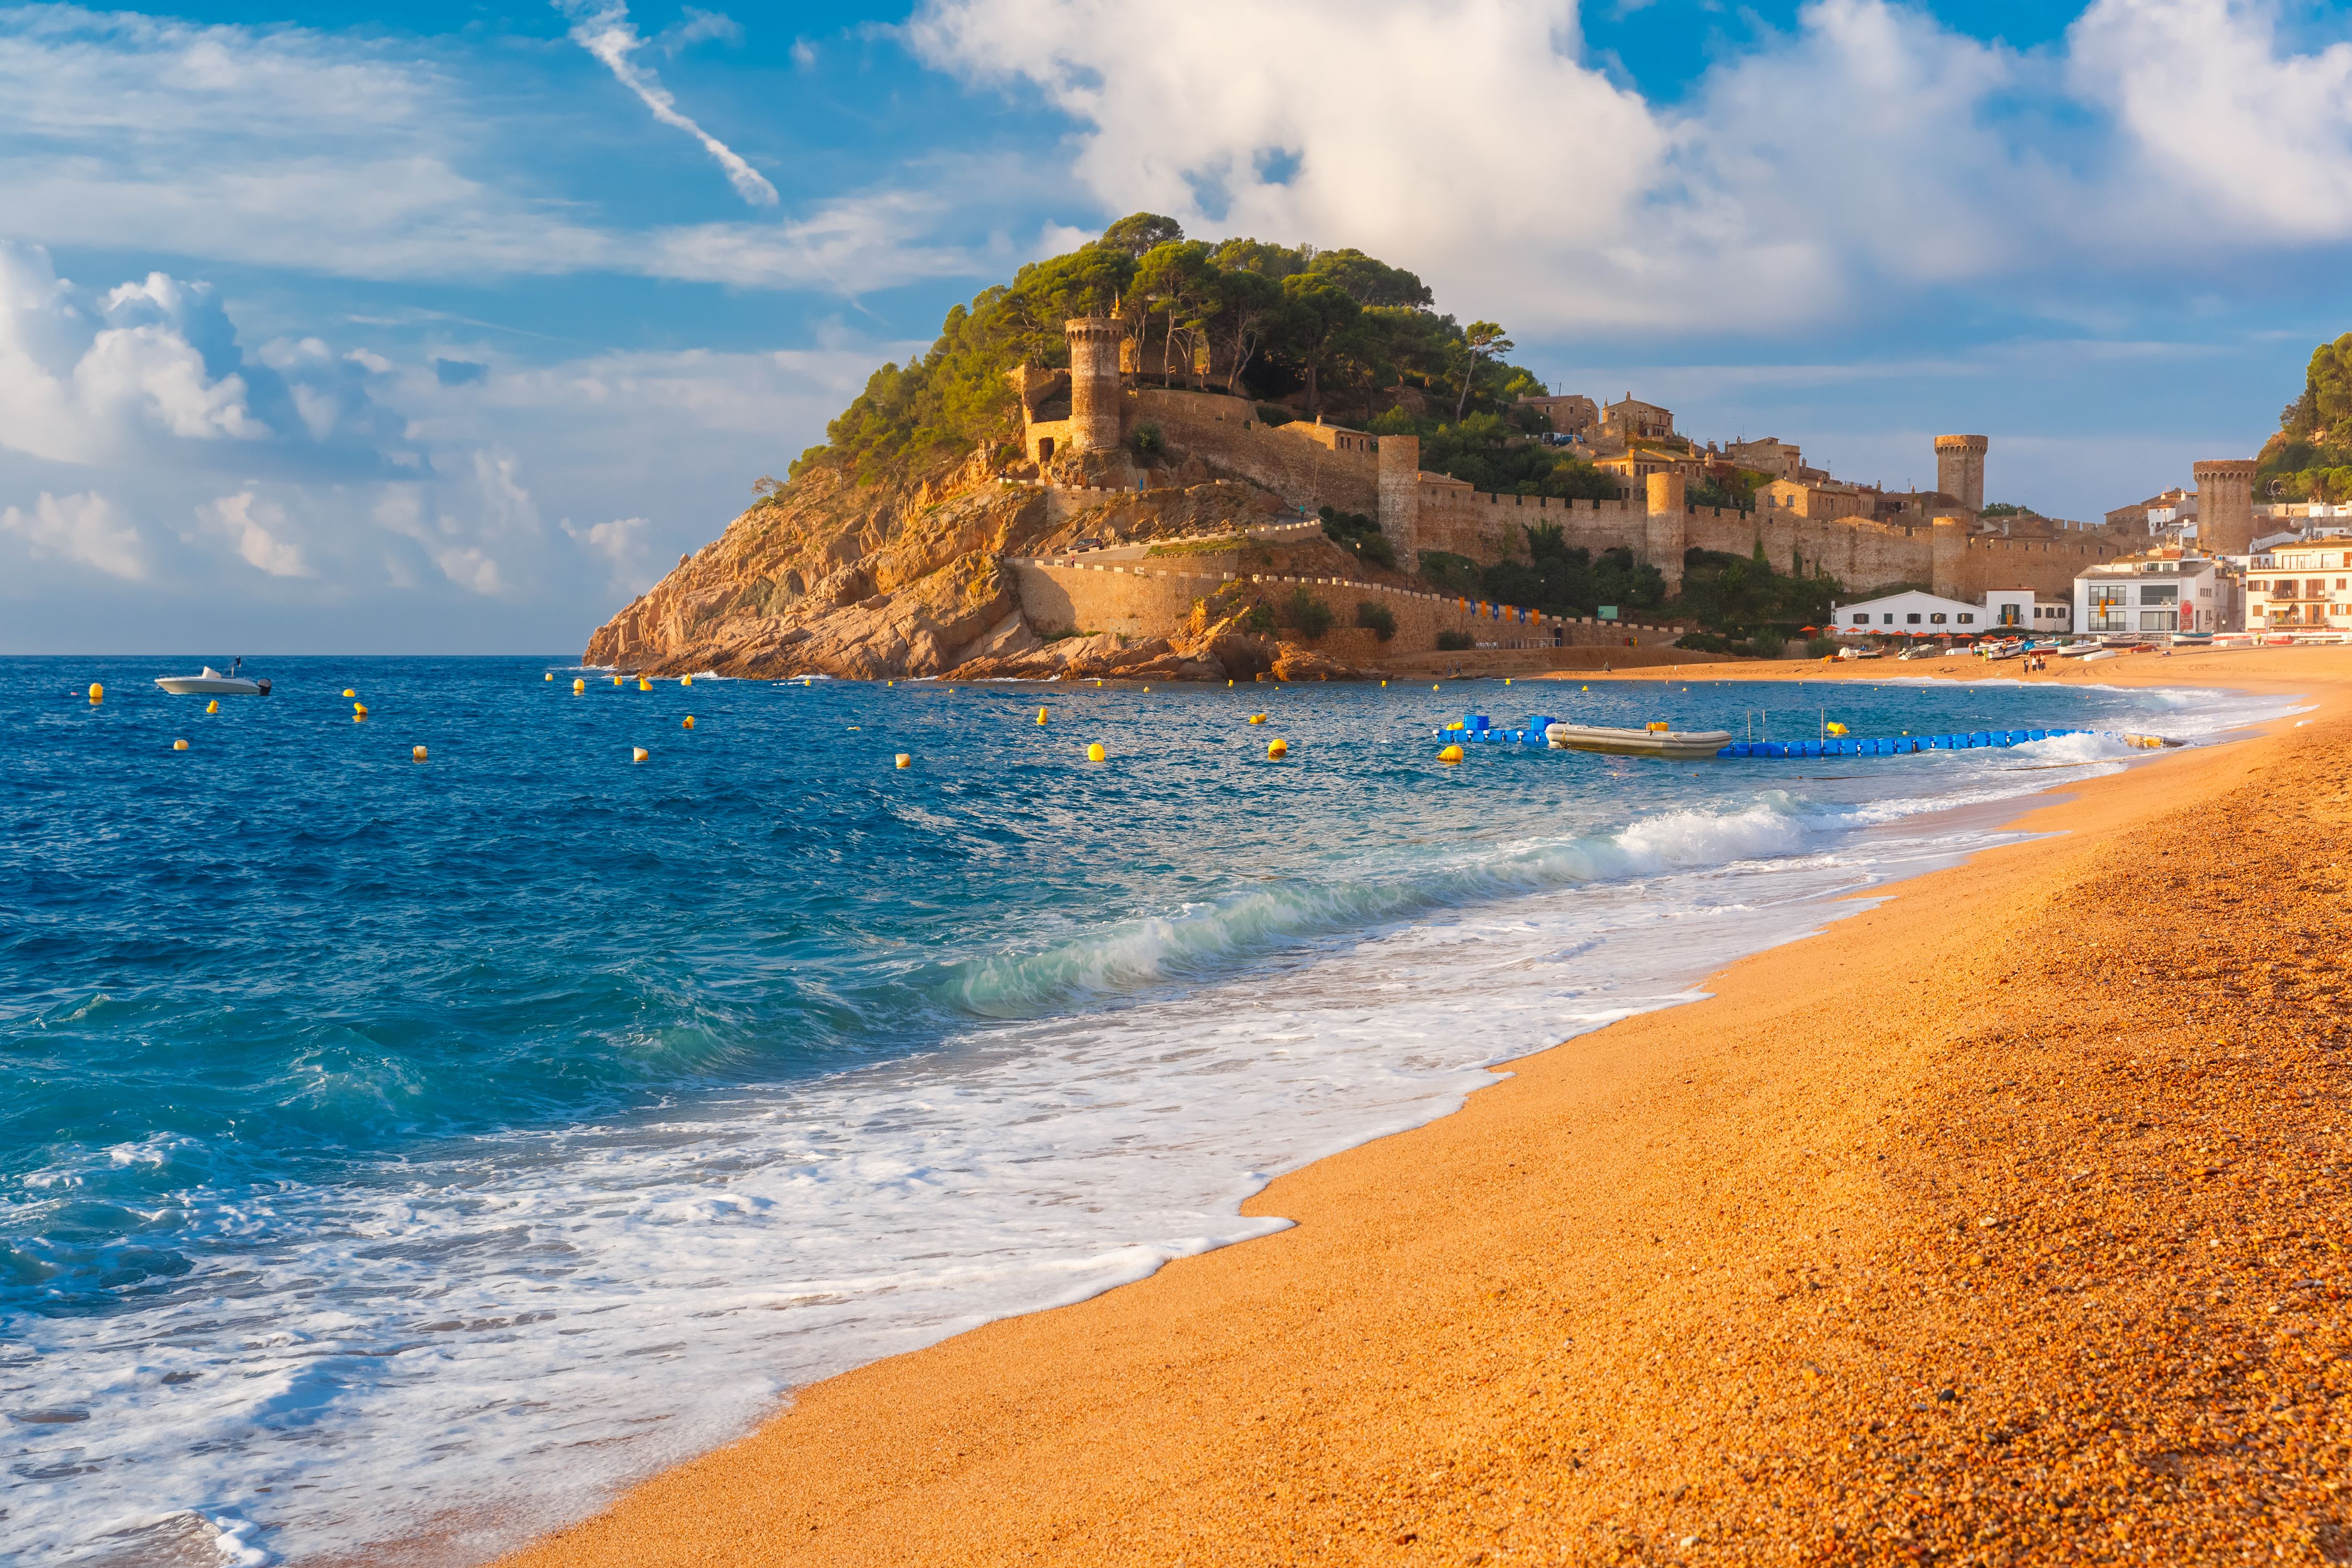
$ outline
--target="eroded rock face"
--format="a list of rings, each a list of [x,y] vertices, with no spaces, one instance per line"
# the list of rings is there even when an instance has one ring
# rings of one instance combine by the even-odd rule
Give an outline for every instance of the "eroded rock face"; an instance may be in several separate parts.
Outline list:
[[[961,657],[966,647],[1018,611],[1011,582],[997,557],[1033,551],[1046,531],[1045,498],[1033,488],[1005,484],[977,458],[905,484],[859,485],[846,473],[816,468],[736,519],[718,541],[694,554],[594,634],[584,655],[588,663],[662,674],[709,671],[730,675],[822,673],[850,677],[935,673]]]
[[[946,675],[958,679],[1213,680],[1354,679],[1360,674],[1307,647],[1250,631],[1240,600],[1201,608],[1173,637],[1123,645],[1112,635],[1044,641],[1024,619],[1006,555],[1029,555],[1088,527],[1144,538],[1242,526],[1281,511],[1274,498],[1233,481],[1113,495],[1058,521],[1044,491],[1006,481],[978,457],[908,484],[861,486],[838,470],[814,469],[733,521],[719,540],[696,552],[593,635],[586,662],[664,676],[703,672],[768,679],[806,674],[876,679]]]

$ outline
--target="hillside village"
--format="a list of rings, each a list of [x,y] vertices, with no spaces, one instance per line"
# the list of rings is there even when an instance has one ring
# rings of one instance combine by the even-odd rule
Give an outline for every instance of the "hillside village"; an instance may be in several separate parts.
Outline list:
[[[1357,253],[1185,241],[1170,220],[1139,215],[956,310],[924,360],[884,369],[783,483],[762,479],[757,503],[597,632],[588,660],[645,672],[899,678],[1345,679],[1391,668],[1475,667],[1483,650],[1634,649],[1633,658],[1822,652],[1831,638],[2221,631],[2323,604],[2271,576],[2339,528],[2326,468],[2293,500],[2279,479],[2257,505],[2258,458],[2195,461],[2193,481],[2081,523],[1986,500],[1992,444],[1981,434],[1934,437],[1935,489],[1906,491],[1835,477],[1778,437],[1725,441],[1684,435],[1668,406],[1550,390],[1508,362],[1500,327],[1436,316],[1418,279]]]

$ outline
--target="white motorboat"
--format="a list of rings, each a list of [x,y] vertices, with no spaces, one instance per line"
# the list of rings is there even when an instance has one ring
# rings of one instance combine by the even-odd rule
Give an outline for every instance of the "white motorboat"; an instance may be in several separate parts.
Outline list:
[[[1849,646],[1839,649],[1837,658],[1846,661],[1880,658],[1885,656],[1880,648]]]
[[[1568,749],[1622,755],[1654,756],[1683,760],[1711,759],[1733,741],[1728,731],[1675,732],[1662,725],[1635,730],[1554,722],[1544,731],[1550,749]]]
[[[225,673],[205,665],[199,675],[158,678],[155,683],[167,693],[176,695],[268,695],[272,687],[268,679],[243,678],[240,673],[242,659],[233,661],[232,671]]]

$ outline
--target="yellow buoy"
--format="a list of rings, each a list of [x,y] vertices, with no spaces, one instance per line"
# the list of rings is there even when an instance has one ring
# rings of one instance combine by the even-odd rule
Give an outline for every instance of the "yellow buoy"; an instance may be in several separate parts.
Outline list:
[[[623,685],[624,679],[620,674],[615,674],[612,679],[613,684],[616,687]]]
[[[641,691],[651,691],[651,683],[649,678],[640,677],[637,689]]]
[[[1233,679],[1229,679],[1227,683],[1229,688],[1233,687],[1234,683]]]
[[[1380,683],[1382,688],[1385,689],[1389,683],[1384,679]]]
[[[695,718],[691,715],[686,715],[682,721],[682,728],[690,731],[695,728]]]
[[[1460,745],[1448,745],[1439,752],[1439,761],[1447,763],[1460,763],[1464,759],[1464,751]]]
[[[551,682],[554,678],[551,671],[544,673],[543,679],[548,682]]]
[[[346,688],[341,693],[344,698],[355,698],[356,695],[355,689]]]
[[[574,694],[583,694],[585,688],[584,679],[575,679],[572,685]]]
[[[209,714],[216,714],[219,710],[217,699],[208,701],[205,711]]]
[[[1433,691],[1440,690],[1440,685],[1433,683]]]
[[[895,767],[902,770],[910,767],[911,756],[908,753],[897,753],[895,757]]]
[[[427,749],[425,745],[419,744],[412,747],[412,758],[415,763],[423,763],[426,762],[428,755]]]
[[[680,677],[680,684],[682,688],[690,688],[693,683],[693,677],[689,674]]]
[[[1142,688],[1142,690],[1146,693],[1150,692],[1150,688],[1147,685]]]
[[[1035,722],[1040,725],[1047,724],[1048,720],[1048,710],[1045,707],[1041,706],[1037,712]]]
[[[1099,742],[1089,743],[1087,753],[1089,762],[1104,762],[1107,758],[1107,749]]]
[[[88,700],[93,704],[102,702],[104,694],[104,689],[102,684],[92,682],[88,689]]]
[[[633,748],[632,756],[633,763],[642,763],[648,759],[649,753],[646,749],[640,747]]]
[[[1264,711],[1249,716],[1246,722],[1252,725],[1264,724],[1267,720],[1268,715]]]
[[[1507,677],[1505,684],[1507,688],[1512,683],[1510,679]]]
[[[1287,748],[1286,741],[1276,737],[1269,742],[1266,748],[1266,755],[1271,759],[1280,759],[1286,756]]]
[[[177,751],[184,751],[189,749],[187,742],[184,739],[173,741],[173,750]]]

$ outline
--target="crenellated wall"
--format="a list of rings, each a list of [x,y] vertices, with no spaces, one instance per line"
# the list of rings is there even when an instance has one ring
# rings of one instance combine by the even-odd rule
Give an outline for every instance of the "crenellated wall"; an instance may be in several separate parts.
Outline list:
[[[1504,620],[1465,610],[1458,597],[1353,579],[1163,568],[1146,564],[1072,564],[1052,560],[1015,560],[1006,563],[1013,571],[1024,618],[1041,631],[1112,632],[1138,639],[1169,636],[1185,623],[1195,602],[1233,586],[1272,603],[1302,587],[1328,605],[1336,616],[1334,650],[1359,661],[1373,657],[1355,649],[1356,641],[1371,637],[1353,626],[1358,602],[1377,601],[1394,616],[1398,631],[1385,647],[1397,654],[1432,652],[1439,631],[1466,631],[1475,642],[1507,646],[1559,641],[1570,646],[1667,645],[1680,635],[1681,627],[1549,616]]]

